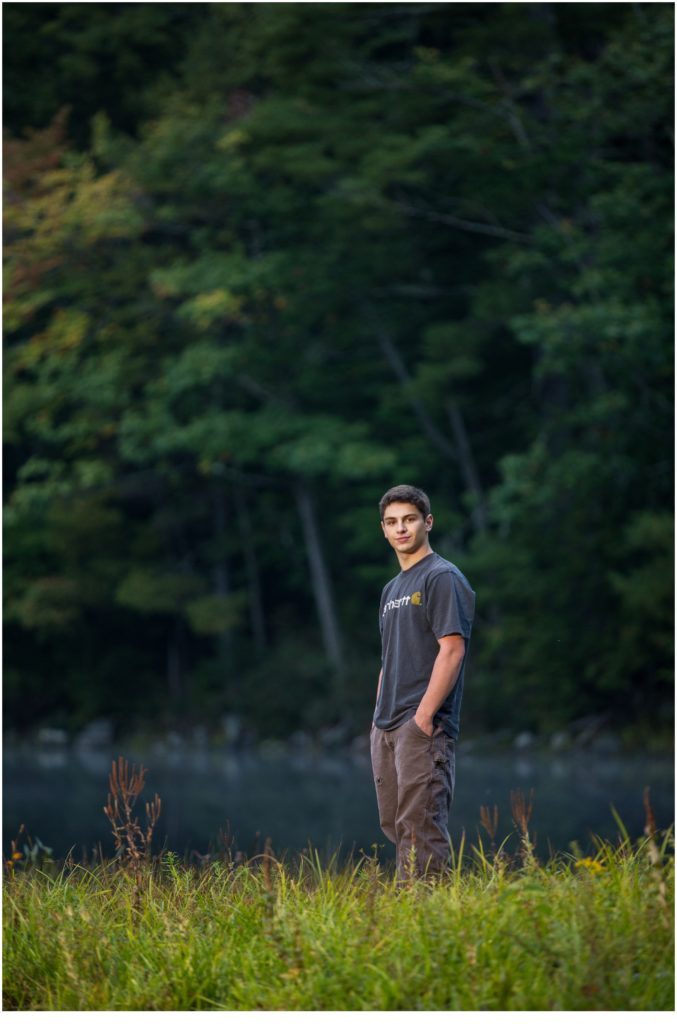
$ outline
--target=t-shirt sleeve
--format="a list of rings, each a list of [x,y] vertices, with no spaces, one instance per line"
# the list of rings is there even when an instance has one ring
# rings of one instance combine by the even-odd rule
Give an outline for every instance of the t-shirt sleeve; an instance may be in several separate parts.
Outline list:
[[[428,581],[426,592],[426,609],[428,622],[436,638],[458,633],[469,641],[474,616],[475,604],[475,594],[468,584],[460,577],[451,572],[441,572]]]

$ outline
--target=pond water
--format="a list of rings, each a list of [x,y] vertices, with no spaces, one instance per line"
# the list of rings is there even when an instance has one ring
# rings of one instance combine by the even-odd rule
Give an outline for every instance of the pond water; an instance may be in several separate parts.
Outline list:
[[[3,851],[7,853],[21,823],[61,858],[71,850],[75,859],[88,859],[99,842],[105,855],[113,855],[113,841],[102,808],[106,802],[111,761],[119,752],[148,769],[142,803],[160,793],[163,811],[156,830],[157,850],[163,845],[181,855],[217,848],[220,829],[234,834],[234,847],[252,856],[269,836],[276,854],[295,853],[311,845],[324,857],[340,848],[339,858],[358,851],[373,852],[373,844],[380,844],[380,859],[390,861],[395,850],[380,832],[368,754],[363,753],[295,754],[280,750],[263,753],[232,753],[209,750],[168,754],[119,750],[4,750]],[[534,791],[531,826],[541,857],[551,850],[570,852],[574,840],[584,853],[594,852],[593,833],[615,841],[619,831],[611,810],[613,804],[633,839],[641,836],[644,825],[643,788],[649,786],[658,828],[666,828],[674,821],[673,758],[623,755],[604,756],[581,752],[480,754],[475,749],[464,751],[462,740],[457,750],[456,792],[450,830],[456,846],[465,828],[468,842],[477,842],[480,805],[499,806],[498,841],[513,831],[510,810],[510,790]]]

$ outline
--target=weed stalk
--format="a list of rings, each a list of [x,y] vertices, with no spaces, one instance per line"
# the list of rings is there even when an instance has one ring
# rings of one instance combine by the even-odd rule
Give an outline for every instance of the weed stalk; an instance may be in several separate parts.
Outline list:
[[[528,800],[520,788],[510,792],[512,818],[520,834],[520,856],[524,867],[536,867],[537,861],[534,850],[534,846],[529,833],[529,822],[532,814],[534,790],[530,790]]]
[[[161,800],[156,792],[153,801],[145,803],[146,827],[142,828],[134,814],[135,805],[144,788],[146,771],[143,765],[138,768],[119,755],[117,763],[113,760],[109,780],[109,790],[107,802],[103,809],[112,829],[116,853],[131,871],[135,884],[135,903],[139,902],[142,883],[142,865],[150,863],[153,833],[161,812]]]

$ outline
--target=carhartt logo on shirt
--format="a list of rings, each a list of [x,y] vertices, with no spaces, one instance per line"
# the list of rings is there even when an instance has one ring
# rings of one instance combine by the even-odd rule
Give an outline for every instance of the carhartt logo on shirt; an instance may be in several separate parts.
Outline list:
[[[410,603],[414,605],[422,605],[422,596],[420,590],[410,595],[388,601],[384,606],[383,615],[385,615],[387,611],[408,605]]]

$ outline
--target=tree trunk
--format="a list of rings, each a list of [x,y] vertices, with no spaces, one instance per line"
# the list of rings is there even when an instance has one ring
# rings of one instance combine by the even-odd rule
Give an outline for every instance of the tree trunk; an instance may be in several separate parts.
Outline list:
[[[226,537],[226,495],[223,481],[216,479],[214,483],[213,492],[213,527],[215,543],[215,556],[213,570],[213,583],[214,593],[220,597],[227,597],[230,591],[230,583],[228,566],[225,547]],[[221,656],[225,664],[229,663],[231,652],[231,638],[229,629],[225,628],[219,635],[219,647]]]
[[[475,502],[471,512],[471,518],[476,533],[485,533],[487,528],[487,510],[486,501],[482,487],[462,414],[456,402],[450,400],[447,404],[447,409],[454,437],[457,456],[466,487],[474,497]]]
[[[453,446],[436,426],[432,420],[422,400],[412,393],[411,387],[412,379],[397,348],[386,331],[378,327],[378,336],[381,349],[394,374],[406,390],[409,402],[425,435],[439,452],[449,459],[456,460],[457,454]]]
[[[236,483],[234,491],[238,522],[238,526],[244,552],[248,589],[251,628],[258,654],[262,655],[267,647],[267,640],[259,570],[250,518],[248,513],[246,496],[241,485]]]
[[[471,516],[473,527],[476,533],[484,533],[487,527],[487,512],[486,501],[462,415],[456,401],[450,400],[446,406],[453,434],[453,443],[449,441],[433,422],[422,400],[412,393],[412,378],[399,352],[389,335],[382,327],[377,327],[381,349],[394,374],[402,384],[409,397],[409,401],[424,434],[444,457],[457,463],[461,472],[466,489],[472,494],[475,501]]]
[[[343,669],[342,644],[339,625],[335,610],[330,578],[321,545],[315,507],[311,492],[306,482],[300,478],[295,485],[295,495],[302,526],[309,566],[314,597],[320,622],[325,652],[330,663],[339,676]]]

